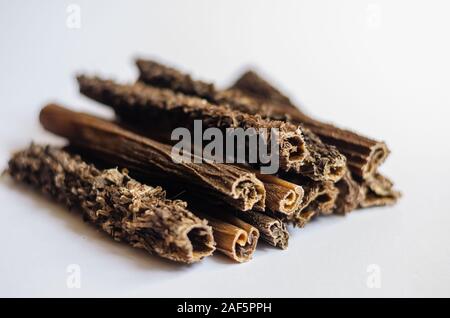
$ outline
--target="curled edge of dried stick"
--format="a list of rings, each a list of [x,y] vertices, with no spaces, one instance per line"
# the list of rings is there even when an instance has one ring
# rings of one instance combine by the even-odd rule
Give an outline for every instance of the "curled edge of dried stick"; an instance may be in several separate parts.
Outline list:
[[[194,213],[199,216],[208,220],[208,224],[212,226],[214,238],[216,242],[216,249],[229,257],[235,261],[241,263],[251,260],[259,238],[259,231],[255,227],[232,215],[230,215],[216,211],[209,213],[200,212],[194,205],[193,209]],[[202,211],[205,211],[212,208],[207,208]]]
[[[118,241],[126,242],[134,247],[143,248],[149,252],[174,261],[192,263],[212,254],[215,248],[211,227],[205,222],[186,209],[186,203],[178,200],[166,200],[164,191],[159,187],[154,188],[140,183],[115,169],[99,170],[92,165],[86,163],[78,156],[73,156],[58,148],[36,145],[32,144],[29,148],[15,153],[9,161],[9,167],[7,171],[14,179],[31,185],[70,208],[80,208],[85,218]]]
[[[269,210],[274,212],[278,212],[287,215],[293,214],[294,212],[298,210],[303,200],[304,195],[304,191],[302,187],[298,185],[282,179],[272,175],[262,174],[258,173],[257,176],[259,180],[263,181],[266,191],[266,205]]]
[[[254,226],[259,230],[260,234],[260,238],[267,243],[275,247],[283,249],[287,249],[289,240],[289,233],[286,225],[281,219],[274,217],[255,211],[251,211],[248,213],[242,213],[237,210],[237,216],[250,224]]]
[[[135,165],[144,171],[157,170],[181,179],[189,183],[193,183],[212,191],[220,198],[242,211],[254,209],[265,210],[265,191],[263,183],[253,174],[245,171],[237,167],[224,164],[216,164],[204,161],[202,163],[184,162],[177,163],[173,161],[170,147],[122,128],[109,121],[83,113],[75,112],[55,104],[49,104],[40,111],[40,120],[43,127],[49,131],[66,138],[75,145],[99,154],[106,160],[125,163]]]
[[[320,182],[295,178],[288,180],[297,184],[301,184],[304,190],[304,195],[303,200],[298,210],[286,219],[294,225],[294,226],[303,227],[315,216],[319,214],[327,215],[333,213],[339,193],[339,191],[333,182]]]

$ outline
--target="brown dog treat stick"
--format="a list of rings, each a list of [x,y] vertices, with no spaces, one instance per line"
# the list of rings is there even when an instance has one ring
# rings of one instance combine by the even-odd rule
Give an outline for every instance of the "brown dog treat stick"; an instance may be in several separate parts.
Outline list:
[[[87,114],[74,112],[56,105],[48,105],[41,110],[40,120],[45,129],[66,138],[75,145],[100,154],[106,159],[116,162],[123,162],[136,166],[142,170],[166,175],[209,191],[218,198],[229,203],[238,209],[244,211],[254,209],[265,210],[265,192],[263,183],[253,174],[234,166],[223,164],[217,164],[205,161],[201,163],[185,162],[178,163],[173,161],[170,147],[150,139],[137,135],[118,126],[113,123]]]
[[[14,179],[31,185],[70,208],[74,207],[81,210],[86,220],[100,228],[116,240],[125,242],[135,247],[143,248],[153,254],[179,262],[190,263],[196,262],[209,255],[214,251],[214,243],[211,227],[207,225],[206,221],[200,219],[186,209],[186,204],[178,200],[167,200],[163,190],[159,187],[154,188],[140,183],[130,178],[116,169],[99,170],[83,161],[78,156],[74,156],[57,148],[46,146],[32,145],[25,150],[15,153],[9,162],[8,172]]]

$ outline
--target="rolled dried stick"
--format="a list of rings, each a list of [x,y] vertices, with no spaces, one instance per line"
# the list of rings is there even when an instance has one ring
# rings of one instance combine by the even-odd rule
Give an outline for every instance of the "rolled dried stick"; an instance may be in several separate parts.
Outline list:
[[[220,199],[243,211],[254,209],[265,210],[265,192],[263,183],[253,174],[231,165],[211,163],[206,161],[195,163],[186,161],[178,162],[173,161],[170,147],[126,130],[108,121],[82,113],[77,113],[53,104],[42,108],[40,115],[40,120],[44,128],[56,134],[67,138],[72,144],[103,155],[103,157],[113,162],[120,161],[136,166],[144,170],[155,170],[166,175],[200,187],[209,191]]]
[[[152,87],[141,83],[137,83],[133,85],[122,85],[108,80],[104,80],[94,77],[79,76],[78,81],[81,93],[95,100],[113,108],[118,116],[124,121],[135,126],[145,129],[157,122],[164,122],[166,133],[171,133],[174,128],[183,127],[193,130],[194,120],[201,120],[204,128],[214,127],[224,130],[228,128],[241,128],[245,129],[252,128],[257,131],[264,130],[269,135],[272,128],[278,131],[277,139],[269,142],[276,142],[279,146],[279,165],[282,170],[299,170],[308,155],[304,143],[301,129],[291,124],[278,121],[268,121],[261,119],[261,117],[235,111],[227,107],[211,104],[203,99],[176,93],[170,90]],[[246,153],[250,153],[247,144]]]
[[[266,106],[257,99],[251,98],[237,90],[223,91],[216,90],[213,85],[197,80],[193,80],[189,75],[175,69],[150,60],[143,60],[141,59],[136,62],[140,72],[139,80],[149,85],[171,89],[184,94],[198,96],[206,99],[215,104],[226,105],[236,111],[253,115],[261,115],[272,120],[285,119],[285,114],[281,113],[277,114],[278,118]],[[345,158],[332,146],[325,144],[307,129],[301,127],[305,144],[306,149],[309,154],[300,166],[298,166],[293,170],[316,180],[325,180],[336,181],[340,179],[345,172]],[[267,116],[269,111],[273,116]]]
[[[245,212],[235,210],[213,201],[210,198],[201,196],[198,192],[188,190],[179,195],[184,200],[189,202],[189,206],[193,207],[193,211],[200,211],[207,215],[220,218],[232,216],[242,220],[258,229],[261,239],[271,245],[282,249],[286,249],[288,245],[289,235],[286,225],[281,219],[274,215],[268,215],[254,210]],[[287,215],[283,215],[283,219],[287,219]],[[175,190],[172,186],[170,190]]]
[[[264,185],[266,192],[266,206],[270,211],[277,212],[287,215],[293,214],[294,212],[298,210],[303,200],[304,194],[303,188],[296,184],[287,181],[272,175],[256,173],[258,179],[262,181]]]
[[[303,201],[297,211],[288,217],[287,220],[294,224],[295,226],[302,227],[307,223],[315,216],[319,214],[331,214],[334,210],[339,191],[335,185],[331,182],[319,182],[296,177],[290,177],[289,181],[297,184],[301,184],[304,191]]]
[[[361,179],[366,179],[373,175],[377,169],[384,161],[389,154],[389,150],[384,142],[374,140],[348,130],[342,129],[330,124],[316,120],[305,114],[292,104],[291,101],[265,80],[254,71],[248,71],[241,76],[235,83],[232,88],[264,100],[268,105],[264,111],[268,116],[277,118],[284,115],[287,120],[293,123],[301,123],[308,128],[319,137],[324,142],[336,146],[340,152],[346,156],[348,167],[355,176]]]
[[[288,245],[289,237],[289,233],[287,229],[286,225],[281,219],[274,217],[255,211],[251,211],[248,213],[242,213],[237,211],[237,216],[258,229],[262,240],[275,247],[278,247],[282,249],[287,249]]]
[[[178,200],[166,200],[164,191],[159,187],[154,188],[140,183],[115,169],[99,170],[83,161],[77,156],[73,156],[60,149],[48,146],[32,145],[30,147],[14,154],[9,162],[8,172],[14,179],[31,185],[70,208],[79,208],[83,213],[84,217],[118,241],[126,242],[134,247],[143,248],[149,252],[171,260],[187,263],[197,262],[214,251],[214,242],[211,227],[207,225],[206,221],[199,218],[186,209],[186,203]]]
[[[214,238],[217,243],[216,249],[236,261],[242,263],[250,260],[256,248],[259,236],[259,232],[256,228],[231,214],[230,215],[217,211],[213,211],[207,214],[201,212],[194,207],[195,214],[208,220],[208,224],[212,226]],[[205,209],[212,209],[210,206]]]

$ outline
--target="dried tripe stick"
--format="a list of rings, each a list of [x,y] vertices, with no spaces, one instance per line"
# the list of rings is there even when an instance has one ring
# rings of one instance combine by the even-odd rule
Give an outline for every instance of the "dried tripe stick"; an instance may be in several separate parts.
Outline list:
[[[275,217],[269,216],[265,214],[255,211],[251,211],[248,213],[243,213],[239,211],[236,211],[238,217],[242,219],[255,227],[259,230],[260,234],[262,240],[273,246],[278,247],[282,249],[286,249],[288,247],[289,233],[287,230],[286,224],[281,220]]]
[[[219,91],[215,89],[213,84],[207,83],[197,80],[193,80],[189,75],[175,69],[150,60],[137,59],[136,63],[139,69],[140,75],[139,80],[147,84],[157,87],[167,88],[184,94],[196,96],[207,99],[213,104],[225,105],[236,111],[253,115],[267,115],[262,109],[263,105],[256,99],[251,98],[241,93],[237,90],[229,91]],[[315,180],[323,180],[336,181],[340,179],[345,172],[345,158],[332,146],[325,144],[310,131],[295,123],[302,132],[308,156],[301,165],[297,165],[293,170],[309,177]],[[285,119],[285,114],[279,114],[279,118],[266,116],[265,117],[272,120]]]
[[[194,120],[202,120],[204,128],[215,127],[222,129],[231,128],[241,128],[268,129],[275,128],[279,130],[280,160],[280,168],[287,170],[299,167],[307,156],[301,130],[290,124],[280,122],[263,120],[258,116],[252,116],[244,113],[236,112],[228,108],[210,104],[206,100],[176,93],[170,90],[151,87],[140,83],[132,85],[122,85],[115,82],[94,77],[79,76],[78,80],[81,93],[99,102],[112,107],[121,119],[135,125],[146,127],[157,121],[164,121],[169,132],[175,128],[182,127],[191,128]]]
[[[286,249],[288,245],[289,235],[286,225],[283,221],[287,216],[281,212],[276,213],[270,212],[270,216],[262,212],[253,210],[242,212],[220,202],[209,196],[205,193],[179,182],[175,184],[162,175],[158,178],[153,178],[165,188],[169,194],[184,201],[188,202],[189,206],[195,214],[198,210],[213,217],[218,217],[225,213],[235,216],[256,228],[259,232],[260,238],[273,246]],[[128,164],[127,169],[130,169],[130,174],[145,182],[147,173]],[[90,157],[94,160],[99,159]],[[115,163],[121,166],[121,163]],[[267,183],[263,184],[267,187]],[[213,214],[218,212],[218,215]]]
[[[184,161],[179,163],[172,160],[170,147],[126,130],[111,122],[87,114],[74,112],[57,105],[52,104],[41,109],[40,120],[45,129],[68,139],[72,144],[96,153],[102,154],[102,158],[110,161],[115,164],[119,162],[139,168],[144,171],[149,170],[155,170],[167,177],[174,177],[187,183],[200,187],[240,210],[245,211],[253,209],[264,210],[265,206],[265,192],[263,183],[253,174],[234,166],[204,161],[200,163],[188,162]]]
[[[264,120],[258,115],[249,114],[234,110],[227,106],[212,104],[204,99],[175,92],[168,89],[158,88],[138,83],[131,85],[122,85],[108,80],[104,80],[94,77],[79,76],[78,80],[81,93],[114,109],[121,119],[133,125],[146,128],[156,121],[161,121],[165,123],[166,134],[179,126],[192,129],[194,119],[201,120],[205,128],[216,127],[224,130],[228,128],[253,128],[257,130],[274,128],[278,130],[279,158],[280,169],[284,171],[294,171],[318,180],[327,179],[337,180],[342,177],[345,166],[345,158],[335,148],[324,144],[309,132],[303,131],[301,127],[284,122],[272,120]],[[250,153],[247,148],[246,154]]]
[[[392,189],[392,182],[376,171],[389,155],[389,151],[385,143],[368,138],[351,131],[339,128],[333,125],[316,120],[300,111],[292,102],[279,91],[260,76],[253,71],[248,71],[241,76],[231,88],[231,92],[237,90],[262,100],[261,113],[270,118],[279,118],[284,113],[285,120],[295,123],[302,123],[321,138],[323,142],[335,145],[347,158],[348,169],[352,172],[352,176],[345,176],[337,186],[341,190],[346,191],[346,195],[340,195],[342,199],[338,200],[336,212],[341,213],[349,212],[355,206],[367,207],[379,205],[390,205],[395,203],[402,194]],[[360,195],[356,195],[357,190],[353,181],[353,176],[358,183]],[[380,191],[380,187],[384,187],[385,191]]]
[[[290,215],[297,211],[303,201],[304,191],[301,186],[282,179],[272,175],[263,174],[257,173],[257,178],[263,182],[266,192],[266,206],[268,210],[286,215]]]
[[[385,143],[362,136],[354,132],[336,127],[333,125],[316,120],[305,114],[292,104],[291,101],[265,80],[254,71],[246,71],[235,83],[231,88],[248,94],[257,98],[261,98],[265,103],[265,107],[261,106],[261,116],[278,118],[284,115],[287,120],[293,123],[301,123],[321,138],[323,142],[336,146],[342,154],[346,155],[348,165],[353,174],[361,179],[365,179],[374,174],[377,169],[384,161],[388,155],[389,151]]]
[[[211,211],[213,207],[204,207],[199,209],[194,206],[193,209],[194,213],[199,216],[208,220],[208,224],[212,226],[213,230],[214,238],[217,243],[216,249],[236,261],[242,263],[250,260],[256,248],[259,236],[259,232],[256,228],[231,214],[223,213],[220,211]],[[208,214],[202,213],[209,210]]]
[[[215,100],[216,91],[213,84],[191,79],[190,74],[184,74],[172,68],[167,67],[154,61],[141,59],[137,59],[136,64],[139,70],[140,75],[139,80],[150,84],[157,87],[165,87],[173,89],[175,91],[181,92],[187,95],[197,96],[211,101]]]
[[[318,182],[294,176],[287,177],[289,181],[295,184],[301,184],[304,191],[304,194],[302,202],[296,212],[287,217],[287,221],[292,222],[295,226],[302,227],[311,220],[311,218],[319,214],[331,214],[334,210],[339,191],[333,182]]]
[[[164,191],[159,187],[152,187],[139,183],[116,169],[100,170],[85,162],[78,156],[74,156],[58,148],[36,145],[32,144],[29,148],[15,153],[10,160],[8,172],[14,179],[31,185],[60,202],[64,203],[69,208],[77,208],[81,210],[86,220],[94,224],[118,241],[126,242],[134,247],[143,248],[152,253],[171,260],[187,263],[196,262],[207,256],[211,255],[214,250],[214,241],[211,228],[206,221],[199,218],[186,209],[186,203],[179,200],[166,200]]]

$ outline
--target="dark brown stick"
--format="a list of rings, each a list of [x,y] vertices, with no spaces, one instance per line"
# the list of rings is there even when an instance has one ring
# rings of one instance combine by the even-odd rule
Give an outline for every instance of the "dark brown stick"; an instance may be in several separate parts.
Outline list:
[[[163,65],[153,61],[138,60],[137,63],[140,73],[140,80],[149,85],[166,88],[189,95],[199,96],[207,99],[213,103],[223,105],[230,107],[236,111],[253,115],[262,115],[269,118],[266,113],[262,108],[263,105],[257,100],[244,95],[236,91],[219,91],[215,90],[213,85],[197,80],[192,80],[190,76],[172,68]],[[306,159],[301,168],[297,166],[294,170],[316,180],[325,180],[336,181],[340,179],[345,172],[345,159],[334,147],[324,144],[313,134],[309,130],[301,128],[305,142],[305,147],[309,154]],[[278,119],[274,116],[270,117],[271,120],[284,119],[284,114],[278,114]]]
[[[13,155],[9,163],[8,173],[15,179],[31,185],[70,208],[74,207],[80,209],[87,220],[103,230],[116,240],[126,242],[135,247],[143,248],[150,252],[171,260],[187,263],[197,262],[214,251],[214,243],[211,227],[207,225],[206,221],[200,219],[187,210],[185,202],[178,200],[172,201],[166,199],[164,191],[159,187],[154,188],[140,183],[130,178],[116,169],[99,170],[83,161],[77,156],[73,156],[57,148],[45,146],[31,145],[30,147]]]
[[[161,121],[165,123],[165,133],[171,135],[173,128],[184,127],[193,130],[194,120],[202,120],[203,128],[214,127],[224,130],[228,128],[241,128],[245,130],[251,128],[257,131],[264,130],[270,135],[270,129],[276,129],[279,133],[277,143],[279,147],[279,159],[280,168],[287,171],[292,169],[300,171],[308,154],[305,147],[301,130],[295,126],[284,122],[263,120],[260,117],[234,111],[230,108],[211,104],[203,99],[175,93],[170,90],[151,87],[140,83],[132,85],[121,85],[111,81],[83,76],[79,76],[78,80],[80,87],[80,92],[89,97],[113,108],[122,120],[144,130],[156,122]],[[247,145],[246,154],[250,153]]]
[[[248,71],[239,78],[232,87],[232,89],[237,89],[254,97],[263,99],[266,104],[264,113],[269,117],[278,117],[284,114],[285,118],[289,121],[296,124],[300,123],[304,125],[321,138],[323,142],[336,146],[342,154],[346,155],[349,168],[354,175],[362,179],[366,179],[371,176],[384,161],[388,155],[389,151],[385,143],[368,138],[351,131],[339,128],[327,123],[316,120],[307,115],[302,112],[290,102],[289,98],[285,97],[275,88],[253,71]],[[279,102],[284,99],[286,102]],[[260,109],[264,109],[263,105]]]
[[[187,95],[197,96],[205,99],[209,101],[214,101],[216,91],[213,84],[191,79],[189,74],[184,74],[172,68],[166,67],[156,62],[149,60],[137,59],[136,64],[140,72],[139,81],[150,83],[150,85],[158,87],[167,87],[173,89],[174,91],[181,92]]]
[[[48,105],[41,110],[40,117],[41,124],[48,130],[66,138],[75,145],[103,155],[104,159],[108,159],[114,162],[125,162],[132,166],[136,166],[150,175],[153,172],[176,178],[189,184],[193,184],[207,190],[222,200],[243,211],[254,209],[264,210],[265,194],[263,183],[253,174],[234,166],[223,164],[216,164],[205,161],[201,163],[183,162],[178,163],[173,161],[170,147],[152,140],[127,131],[112,123],[86,114],[74,112],[56,105]]]
[[[395,203],[401,195],[398,191],[392,190],[392,183],[377,172],[378,167],[384,162],[390,152],[384,142],[377,141],[360,135],[354,132],[336,127],[330,124],[315,120],[301,111],[291,103],[280,103],[280,92],[261,77],[254,72],[250,71],[242,75],[232,87],[232,90],[239,90],[256,98],[261,98],[270,103],[270,106],[260,107],[271,117],[278,118],[281,113],[286,114],[286,120],[296,123],[302,123],[319,136],[325,142],[335,145],[347,158],[347,163],[352,175],[344,178],[337,186],[346,193],[345,197],[341,194],[337,202],[337,213],[349,212],[354,206],[368,207],[378,205],[390,205]],[[360,188],[360,195],[356,195],[356,189],[352,180],[354,176]],[[384,192],[373,190],[374,186],[380,188],[383,183],[386,190]],[[355,190],[348,191],[349,187]],[[386,186],[387,182],[391,186]]]

